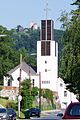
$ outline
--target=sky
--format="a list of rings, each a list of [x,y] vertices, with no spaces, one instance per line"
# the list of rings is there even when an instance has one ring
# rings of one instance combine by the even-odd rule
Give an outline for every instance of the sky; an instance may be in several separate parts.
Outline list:
[[[70,5],[75,0],[0,0],[0,25],[2,25],[2,26],[7,28],[8,29],[16,28],[17,25],[20,25],[24,27],[25,28],[29,28],[32,21],[38,24],[38,26],[40,26],[40,22],[42,19],[46,19],[46,14],[45,10],[46,6],[46,3],[48,3],[48,8],[49,8],[48,12],[47,19],[51,19],[54,20],[54,28],[56,29],[60,29],[61,25],[59,21],[58,20],[59,16],[60,18],[61,11],[63,11],[70,12],[73,8],[74,10],[74,6]]]

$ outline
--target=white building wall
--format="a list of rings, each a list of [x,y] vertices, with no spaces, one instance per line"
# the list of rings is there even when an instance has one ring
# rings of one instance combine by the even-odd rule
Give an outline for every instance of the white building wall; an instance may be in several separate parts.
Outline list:
[[[37,44],[37,73],[41,72],[41,87],[43,88],[47,88],[52,90],[53,91],[57,91],[57,83],[58,69],[58,45],[56,42],[56,57],[55,54],[55,41],[51,41],[51,55],[49,56],[41,56],[41,41],[38,41]],[[44,83],[44,81],[48,81],[48,83]],[[46,72],[44,71],[47,70]],[[48,63],[45,63],[46,62]]]
[[[61,108],[65,109],[69,104],[72,100],[72,102],[77,102],[79,100],[76,99],[76,95],[74,95],[71,91],[70,93],[67,89],[66,91],[66,86],[64,82],[61,78],[58,78],[58,95],[59,97],[58,102],[60,102],[61,106]],[[66,97],[64,94],[65,90],[66,92]]]
[[[12,85],[14,87],[19,87],[19,81],[17,79],[20,75],[20,68],[17,69],[11,74],[13,78]],[[39,75],[31,75],[30,78],[31,76],[31,80],[35,79],[34,80],[34,84],[35,86],[39,86]],[[24,79],[29,79],[29,74],[28,74],[24,71],[22,69],[21,76],[21,81],[26,80]],[[4,77],[4,86],[8,86],[8,79],[10,78]],[[32,81],[31,81],[31,82],[32,82]]]

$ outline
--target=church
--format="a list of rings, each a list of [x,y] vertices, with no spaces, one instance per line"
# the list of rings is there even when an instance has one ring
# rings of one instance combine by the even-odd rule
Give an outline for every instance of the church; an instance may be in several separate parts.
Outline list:
[[[21,66],[19,65],[14,68],[8,72],[9,76],[10,77],[5,77],[4,75],[4,84],[3,89],[0,94],[2,95],[0,96],[9,96],[13,98],[11,99],[16,99],[17,94],[18,96],[19,83],[18,78],[20,75],[20,69],[21,71],[21,81],[23,81],[25,79],[31,79],[31,83],[35,82],[34,83],[34,86],[37,86],[39,88],[41,87],[43,89],[49,89],[53,91],[55,94],[57,104],[58,102],[61,106],[61,108],[66,108],[67,105],[72,101],[77,101],[76,96],[72,93],[70,93],[67,89],[66,91],[66,86],[64,82],[58,75],[58,44],[54,39],[54,24],[53,20],[49,19],[50,20],[41,20],[40,35],[40,39],[41,40],[37,41],[37,72],[34,71],[29,65],[24,62],[21,63]],[[12,75],[13,80],[10,80],[10,78]]]

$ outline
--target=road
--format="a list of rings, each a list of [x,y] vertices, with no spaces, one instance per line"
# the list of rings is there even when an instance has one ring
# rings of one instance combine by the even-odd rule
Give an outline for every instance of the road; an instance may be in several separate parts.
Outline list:
[[[44,113],[46,114],[41,114],[43,115],[39,118],[33,118],[30,120],[58,120],[62,119],[57,116],[57,115],[60,111],[61,113],[60,109],[59,111],[49,111]]]
[[[41,117],[39,118],[35,117],[31,117],[29,120],[61,120],[61,118],[56,115],[59,113],[64,113],[64,110],[53,110],[49,111],[42,111],[41,113]],[[27,120],[29,119],[19,119],[22,120]],[[3,107],[1,104],[0,107]],[[17,120],[19,120],[18,118]]]
[[[56,115],[59,113],[64,113],[64,110],[53,110],[51,111],[43,112],[40,118],[31,118],[31,120],[61,120],[61,118]]]
[[[61,118],[56,115],[61,112],[61,113],[65,113],[64,112],[63,110],[52,110],[50,111],[45,111],[41,113],[41,117],[39,118],[35,117],[31,117],[30,120],[61,120]],[[22,119],[25,120],[29,120],[27,119]]]

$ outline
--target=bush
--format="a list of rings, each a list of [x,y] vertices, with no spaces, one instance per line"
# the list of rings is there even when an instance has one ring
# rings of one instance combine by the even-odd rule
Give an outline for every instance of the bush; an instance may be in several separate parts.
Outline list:
[[[16,103],[12,101],[10,101],[6,103],[6,108],[11,108],[16,109]]]

